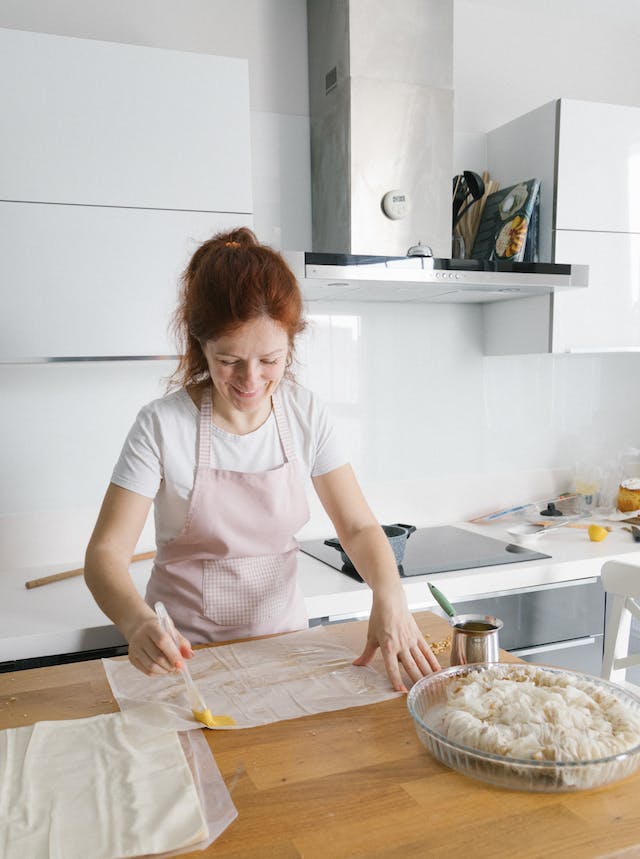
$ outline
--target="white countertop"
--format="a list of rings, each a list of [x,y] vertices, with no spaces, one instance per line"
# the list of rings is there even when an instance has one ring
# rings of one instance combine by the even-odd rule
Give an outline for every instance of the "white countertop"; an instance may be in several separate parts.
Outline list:
[[[96,605],[82,578],[76,577],[33,589],[25,589],[25,581],[62,570],[41,567],[1,573],[0,578],[0,604],[2,608],[2,628],[0,632],[0,662],[107,648],[124,644],[123,637]],[[552,557],[546,559],[405,578],[402,582],[411,610],[437,607],[427,587],[427,580],[436,583],[454,603],[457,598],[501,592],[598,576],[604,561],[622,557],[630,562],[640,564],[640,545],[625,531],[612,531],[602,543],[590,542],[586,530],[565,528],[548,534],[527,545]],[[367,586],[300,552],[298,569],[308,614],[311,619],[328,617],[332,619],[367,616],[371,605],[371,591]],[[145,561],[131,566],[132,577],[139,591],[144,592],[153,562]],[[461,527],[509,542],[503,526],[455,523]]]

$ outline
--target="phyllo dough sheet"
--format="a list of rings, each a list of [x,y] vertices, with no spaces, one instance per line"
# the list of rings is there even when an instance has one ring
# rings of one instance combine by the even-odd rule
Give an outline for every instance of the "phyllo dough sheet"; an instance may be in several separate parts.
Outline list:
[[[125,713],[115,713],[74,720],[54,721],[0,731],[0,855],[4,859],[114,859],[173,851],[208,839],[208,829],[191,772],[177,732],[168,726],[165,715],[152,705]]]
[[[347,648],[333,641],[324,626],[280,636],[197,650],[189,663],[191,673],[212,713],[234,717],[236,728],[245,728],[308,715],[370,704],[397,696],[387,677],[372,667],[359,667],[352,664],[357,655]],[[173,725],[180,731],[203,727],[193,719],[183,681],[179,673],[149,676],[143,675],[126,660],[108,659],[103,662],[110,686],[122,710],[150,701],[163,703]]]

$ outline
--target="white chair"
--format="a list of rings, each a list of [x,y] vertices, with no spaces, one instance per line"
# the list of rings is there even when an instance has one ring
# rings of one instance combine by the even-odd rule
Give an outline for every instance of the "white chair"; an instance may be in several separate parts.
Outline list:
[[[626,672],[629,667],[640,666],[640,653],[629,654],[631,624],[632,618],[640,619],[640,605],[637,600],[640,596],[640,565],[616,561],[609,561],[602,566],[601,579],[605,592],[611,595],[612,599],[605,628],[604,650],[601,677],[629,687],[635,692],[640,693],[640,686],[626,681]]]

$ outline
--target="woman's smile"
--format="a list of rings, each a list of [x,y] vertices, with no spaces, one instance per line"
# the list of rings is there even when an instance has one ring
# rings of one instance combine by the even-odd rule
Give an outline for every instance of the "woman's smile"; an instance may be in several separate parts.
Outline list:
[[[271,397],[284,375],[289,348],[287,333],[281,325],[268,317],[260,317],[245,323],[230,333],[205,344],[203,349],[209,368],[214,388],[214,415],[217,421],[242,433],[250,432],[262,424],[271,411]]]

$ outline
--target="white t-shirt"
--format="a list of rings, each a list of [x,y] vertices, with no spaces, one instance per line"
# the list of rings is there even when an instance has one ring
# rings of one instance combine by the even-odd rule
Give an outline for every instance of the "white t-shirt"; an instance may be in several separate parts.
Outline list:
[[[183,388],[142,407],[128,435],[111,478],[114,484],[155,500],[156,542],[162,543],[178,535],[184,526],[195,477],[198,431],[200,411]],[[283,380],[279,387],[294,446],[303,477],[308,478],[324,474],[346,463],[327,410],[313,393],[291,381]],[[234,471],[259,472],[275,469],[284,463],[284,456],[273,411],[266,422],[255,431],[244,435],[234,435],[213,425],[211,467]]]

